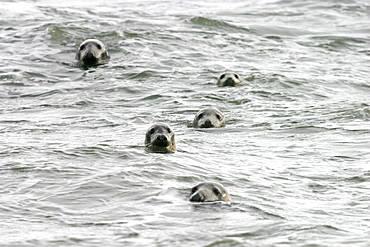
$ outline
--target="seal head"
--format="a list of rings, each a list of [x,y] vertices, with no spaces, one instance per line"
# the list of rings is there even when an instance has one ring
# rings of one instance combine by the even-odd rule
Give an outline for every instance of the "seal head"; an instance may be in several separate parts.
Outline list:
[[[145,142],[145,146],[149,148],[151,150],[157,152],[171,152],[176,151],[175,141],[174,137],[174,133],[168,125],[164,123],[156,123],[151,126],[146,133]]]
[[[200,110],[196,115],[193,122],[193,127],[196,128],[207,128],[220,127],[224,125],[225,125],[225,118],[222,112],[219,110],[215,108],[207,108]]]
[[[189,201],[194,202],[204,202],[225,201],[231,201],[230,195],[227,191],[221,184],[217,183],[203,182],[205,183],[201,183],[196,186],[192,188],[191,193],[189,200]]]
[[[81,66],[93,66],[104,63],[105,62],[110,58],[108,51],[105,46],[102,42],[96,39],[90,39],[83,41],[80,45],[77,51],[76,58]]]
[[[218,80],[217,83],[218,86],[234,86],[238,84],[242,81],[239,75],[235,73],[225,73],[221,75]]]

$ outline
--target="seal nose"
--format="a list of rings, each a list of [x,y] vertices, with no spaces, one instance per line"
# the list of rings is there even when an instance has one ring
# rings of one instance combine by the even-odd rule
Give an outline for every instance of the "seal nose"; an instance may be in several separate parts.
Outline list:
[[[204,127],[208,128],[212,127],[212,124],[210,120],[208,119],[207,119],[204,124]]]
[[[204,196],[203,196],[199,194],[201,193],[197,192],[192,195],[191,196],[189,200],[192,202],[204,202],[205,200]]]
[[[225,82],[224,84],[227,86],[235,86],[235,82],[232,78],[228,78]]]
[[[91,60],[95,59],[95,57],[92,52],[88,52],[85,57],[86,59]]]
[[[94,53],[90,51],[89,51],[83,56],[82,61],[87,65],[93,65],[97,64],[98,60],[97,57],[95,57]]]
[[[167,137],[163,135],[158,135],[156,139],[156,140],[160,142],[164,142],[167,141]]]

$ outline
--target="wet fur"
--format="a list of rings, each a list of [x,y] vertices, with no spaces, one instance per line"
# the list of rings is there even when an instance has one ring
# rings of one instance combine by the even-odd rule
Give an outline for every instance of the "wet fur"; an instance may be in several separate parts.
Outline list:
[[[201,183],[194,187],[193,186],[189,200],[189,201],[194,202],[205,202],[224,201],[231,201],[231,200],[230,196],[227,190],[220,184],[216,183],[204,182],[205,183]]]
[[[239,75],[235,73],[225,73],[221,75],[218,80],[217,83],[218,86],[234,86],[238,84],[242,81]]]
[[[168,125],[164,123],[156,123],[150,127],[146,133],[145,142],[145,146],[151,150],[153,151],[160,152],[172,152],[176,151],[175,141],[174,137],[174,133]]]
[[[219,110],[215,108],[206,108],[201,110],[196,114],[196,115],[193,121],[193,127],[196,128],[208,128],[221,127],[225,125],[225,118],[223,113]]]
[[[110,57],[108,51],[105,46],[102,42],[96,39],[89,39],[82,42],[79,47],[76,54],[76,59],[78,60],[78,64],[81,66],[93,66],[98,65],[104,63],[109,60]]]

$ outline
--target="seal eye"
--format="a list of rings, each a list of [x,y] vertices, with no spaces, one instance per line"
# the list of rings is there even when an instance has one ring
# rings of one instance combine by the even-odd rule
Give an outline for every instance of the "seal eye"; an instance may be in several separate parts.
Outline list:
[[[217,119],[221,121],[221,116],[218,114],[216,115]]]
[[[222,80],[225,76],[225,74],[223,74],[220,76],[220,80]]]
[[[85,45],[81,45],[80,48],[81,51],[85,49]]]
[[[150,134],[154,134],[155,130],[153,127],[150,131]]]
[[[102,48],[100,44],[98,44],[96,45],[99,50],[103,49]]]
[[[169,128],[167,128],[168,133],[171,133],[171,129]]]
[[[198,115],[198,119],[201,119],[203,117],[203,113],[202,113]]]
[[[220,191],[216,188],[213,188],[212,190],[215,195],[217,196],[221,195]]]
[[[236,74],[234,74],[236,79],[239,79],[239,76]]]

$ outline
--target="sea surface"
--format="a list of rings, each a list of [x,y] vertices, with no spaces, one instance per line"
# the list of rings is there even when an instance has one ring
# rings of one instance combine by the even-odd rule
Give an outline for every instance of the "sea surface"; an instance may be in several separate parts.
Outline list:
[[[325,1],[303,0],[199,1],[191,0],[151,1],[15,0],[0,2],[0,246],[203,246],[212,247],[245,246],[331,246],[370,246],[370,2],[366,0],[331,0]],[[145,132],[155,122],[167,122],[174,131],[177,148],[176,153],[152,153],[144,147]],[[107,46],[112,59],[107,63],[96,67],[82,68],[76,65],[75,54],[80,43],[87,38],[97,38]],[[222,183],[228,190],[232,199],[231,203],[192,203],[188,201],[191,187],[206,181]],[[194,129],[191,124],[197,111],[207,107],[216,107],[226,115],[226,127],[214,129]],[[244,80],[237,87],[217,87],[216,82],[221,73],[237,72]]]

